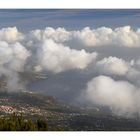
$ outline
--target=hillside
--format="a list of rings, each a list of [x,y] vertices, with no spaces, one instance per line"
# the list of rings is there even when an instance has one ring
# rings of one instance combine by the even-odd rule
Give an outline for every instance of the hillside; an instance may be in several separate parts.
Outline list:
[[[64,103],[57,101],[54,97],[42,95],[40,94],[28,92],[16,93],[6,93],[2,92],[4,93],[0,93],[0,117],[7,117],[13,113],[14,112],[21,114],[27,119],[29,119],[36,120],[40,118],[45,120],[48,122],[49,130],[55,130],[52,128],[61,128],[61,130],[85,130],[83,131],[90,130],[140,130],[140,123],[139,119],[131,119],[119,117],[117,117],[113,115],[106,112],[104,112],[96,108],[90,108],[90,109],[82,107],[76,107],[64,104]]]

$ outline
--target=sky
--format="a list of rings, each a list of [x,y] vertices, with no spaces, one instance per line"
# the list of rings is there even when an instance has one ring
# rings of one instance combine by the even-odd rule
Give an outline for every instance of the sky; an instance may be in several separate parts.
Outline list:
[[[1,9],[0,12],[0,28],[4,27],[15,26],[19,29],[23,31],[27,31],[39,28],[43,28],[48,27],[50,26],[55,28],[58,27],[64,27],[68,29],[79,29],[87,26],[94,27],[94,28],[102,26],[113,27],[113,28],[121,26],[128,25],[132,26],[135,28],[139,26],[140,22],[140,17],[139,19],[140,14],[140,10],[138,9],[130,9],[132,10],[126,9],[118,9],[114,10],[110,9],[82,9],[77,10],[75,9],[67,9],[69,10],[63,9],[10,9]]]
[[[23,90],[27,90],[36,91],[36,92],[53,96],[65,102],[79,105],[84,104],[91,106],[107,107],[110,110],[116,115],[119,115],[127,117],[132,117],[136,114],[140,115],[140,55],[140,10],[137,9],[133,10],[120,10],[104,9],[100,10],[90,9],[89,10],[85,9],[67,9],[69,10],[61,9],[34,9],[24,9],[2,10],[1,8],[0,13],[0,80],[5,80],[7,92],[17,92]],[[48,77],[44,80],[38,80],[35,82],[30,82],[29,77],[37,73],[45,74]]]

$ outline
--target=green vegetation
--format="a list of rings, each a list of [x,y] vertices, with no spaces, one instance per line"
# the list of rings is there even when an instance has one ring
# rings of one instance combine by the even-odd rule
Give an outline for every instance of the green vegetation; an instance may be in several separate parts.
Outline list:
[[[24,119],[21,113],[21,115],[16,115],[18,114],[14,113],[8,118],[0,118],[0,131],[47,131],[48,129],[48,123],[44,120],[39,119],[35,121],[29,120]]]

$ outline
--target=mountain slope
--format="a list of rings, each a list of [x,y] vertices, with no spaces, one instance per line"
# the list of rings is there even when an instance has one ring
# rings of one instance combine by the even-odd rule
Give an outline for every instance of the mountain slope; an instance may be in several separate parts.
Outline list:
[[[140,130],[140,123],[139,119],[133,119],[118,117],[93,107],[93,108],[89,109],[81,107],[70,106],[56,100],[54,97],[42,95],[40,94],[28,92],[16,93],[6,93],[2,92],[4,93],[0,93],[0,116],[3,117],[7,117],[14,112],[21,114],[22,113],[24,117],[30,119],[35,120],[39,118],[44,118],[42,119],[48,120],[47,121],[49,125],[49,130],[53,130],[54,126],[56,128],[62,128],[62,130],[114,130]]]

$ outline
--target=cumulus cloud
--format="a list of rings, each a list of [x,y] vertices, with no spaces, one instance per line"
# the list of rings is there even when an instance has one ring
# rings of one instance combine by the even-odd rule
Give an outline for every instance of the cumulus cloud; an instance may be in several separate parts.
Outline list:
[[[140,47],[140,29],[133,29],[129,26],[124,26],[113,29],[105,27],[101,27],[96,29],[92,29],[88,27],[80,30],[75,30],[69,31],[64,28],[59,28],[55,29],[50,27],[48,27],[42,30],[38,29],[31,31],[27,33],[21,33],[16,27],[12,27],[4,28],[0,29],[0,78],[5,77],[8,90],[11,89],[13,92],[17,89],[21,89],[24,87],[22,81],[20,77],[20,73],[29,72],[34,72],[32,73],[41,72],[45,72],[49,71],[53,73],[58,73],[66,71],[75,69],[82,70],[87,69],[90,64],[94,66],[89,68],[98,72],[98,74],[114,75],[119,76],[126,76],[129,80],[133,82],[139,83],[140,70],[140,64],[139,60],[135,60],[127,61],[117,57],[111,56],[103,58],[101,55],[96,52],[89,51],[89,52],[81,48],[86,47],[95,47],[106,48],[100,46],[120,47],[119,49],[124,47],[129,48],[133,48]],[[99,54],[101,59],[97,61],[96,59]]]
[[[6,41],[8,43],[14,43],[14,42],[22,40],[24,37],[22,33],[20,33],[16,27],[9,27],[7,28],[2,28],[0,31],[0,41]]]
[[[115,57],[109,56],[111,57],[105,58],[104,58],[96,63],[96,68],[97,68],[99,73],[103,74],[107,74],[111,75],[109,74],[120,75],[126,75],[129,70],[130,70],[131,66],[131,64],[122,59]]]
[[[126,81],[116,81],[110,77],[101,75],[99,76],[94,78],[90,81],[87,83],[87,87],[85,92],[84,95],[87,99],[88,100],[98,105],[109,107],[113,112],[114,113],[117,115],[129,116],[129,117],[134,115],[135,114],[140,114],[140,108],[139,110],[140,105],[139,101],[140,97],[140,91],[137,87]]]
[[[92,61],[92,64],[95,60],[97,56],[97,53],[93,52],[94,53],[88,53],[84,50],[79,50],[71,49],[68,47],[61,44],[56,43],[52,40],[48,39],[49,40],[44,40],[46,41],[42,43],[41,46],[38,47],[37,52],[38,61],[38,65],[35,67],[36,71],[45,70],[45,69],[50,71],[54,73],[57,73],[72,69],[85,69]]]
[[[140,31],[139,27],[137,30],[132,29],[130,26],[126,26],[122,27],[119,27],[114,29],[106,27],[101,27],[96,29],[92,29],[89,27],[85,27],[85,28],[81,30],[77,30],[67,31],[66,29],[62,28],[58,28],[56,29],[49,27],[44,30],[35,30],[31,32],[32,36],[33,36],[39,40],[43,40],[47,38],[52,39],[57,42],[61,43],[65,42],[68,43],[68,44],[73,42],[80,45],[87,47],[92,47],[105,46],[130,47],[128,48],[136,47],[140,47]]]
[[[133,59],[129,61],[125,61],[124,59],[111,56],[107,57],[106,57],[96,62],[94,66],[93,70],[100,75],[101,74],[107,75],[109,76],[118,77],[119,79],[121,78],[132,82],[133,84],[140,85],[140,67],[139,60],[133,60]]]
[[[134,30],[129,26],[123,26],[125,27],[120,27],[113,30],[113,29],[105,27],[103,27],[95,29],[91,29],[88,27],[83,29],[83,30],[75,32],[73,36],[79,40],[83,43],[85,44],[85,46],[89,47],[106,46],[110,46],[129,47],[140,47],[140,29]]]
[[[89,53],[84,50],[85,49],[81,50],[72,49],[68,46],[61,43],[66,41],[69,36],[69,32],[62,28],[55,29],[51,28],[47,28],[43,31],[39,30],[32,31],[28,34],[22,33],[20,33],[16,27],[11,27],[7,28],[4,28],[0,30],[0,78],[6,77],[5,78],[6,82],[7,90],[14,91],[25,88],[24,87],[24,86],[21,79],[20,78],[20,73],[29,72],[34,72],[32,73],[50,71],[53,73],[58,73],[74,69],[80,69],[82,70],[88,67],[89,64],[94,62],[97,56],[96,52]]]
[[[43,30],[39,30],[39,29],[31,31],[30,34],[30,36],[31,38],[36,40],[36,39],[40,41],[43,41],[47,39],[53,39],[55,42],[62,43],[69,40],[70,39],[70,35],[71,33],[65,29],[64,28],[60,28],[60,27],[56,29],[55,29],[51,27],[48,27]]]
[[[74,69],[86,69],[89,65],[91,66],[89,71],[96,71],[92,73],[93,77],[98,74],[101,75],[94,78],[87,83],[87,88],[83,93],[84,99],[100,106],[104,106],[108,107],[112,110],[114,114],[126,116],[132,116],[136,114],[140,114],[140,105],[139,101],[140,97],[140,89],[138,88],[140,85],[140,61],[132,58],[134,57],[129,58],[130,54],[128,56],[127,52],[131,53],[135,48],[134,55],[135,51],[139,50],[140,44],[140,29],[133,29],[129,26],[125,26],[123,27],[119,27],[114,29],[106,27],[101,27],[96,29],[92,29],[89,27],[79,30],[73,30],[69,31],[63,28],[59,28],[55,29],[50,27],[48,27],[42,30],[39,29],[31,31],[27,34],[21,35],[25,37],[21,41],[17,40],[32,54],[27,58],[27,64],[24,66],[26,70],[31,70],[37,72],[50,71],[53,73],[58,73]],[[125,58],[117,54],[122,50],[124,52],[120,53],[127,56]],[[91,51],[94,50],[102,50],[100,54]],[[104,51],[109,52],[107,56],[104,56]],[[117,81],[111,77],[115,77],[117,79],[124,79]],[[102,74],[107,75],[109,76],[103,76]],[[110,53],[115,53],[115,57],[113,54]],[[97,54],[100,56],[97,58]],[[120,51],[115,51],[118,49]],[[90,51],[88,52],[84,50]],[[91,48],[93,49],[86,49]]]
[[[19,89],[23,87],[21,83],[20,85],[18,74],[19,72],[23,72],[24,71],[24,67],[26,63],[27,58],[31,55],[30,54],[26,48],[19,43],[9,44],[6,42],[2,41],[1,43],[0,41],[0,75],[1,77],[4,76],[6,77],[7,85],[7,90],[14,91],[16,90],[14,89]]]

